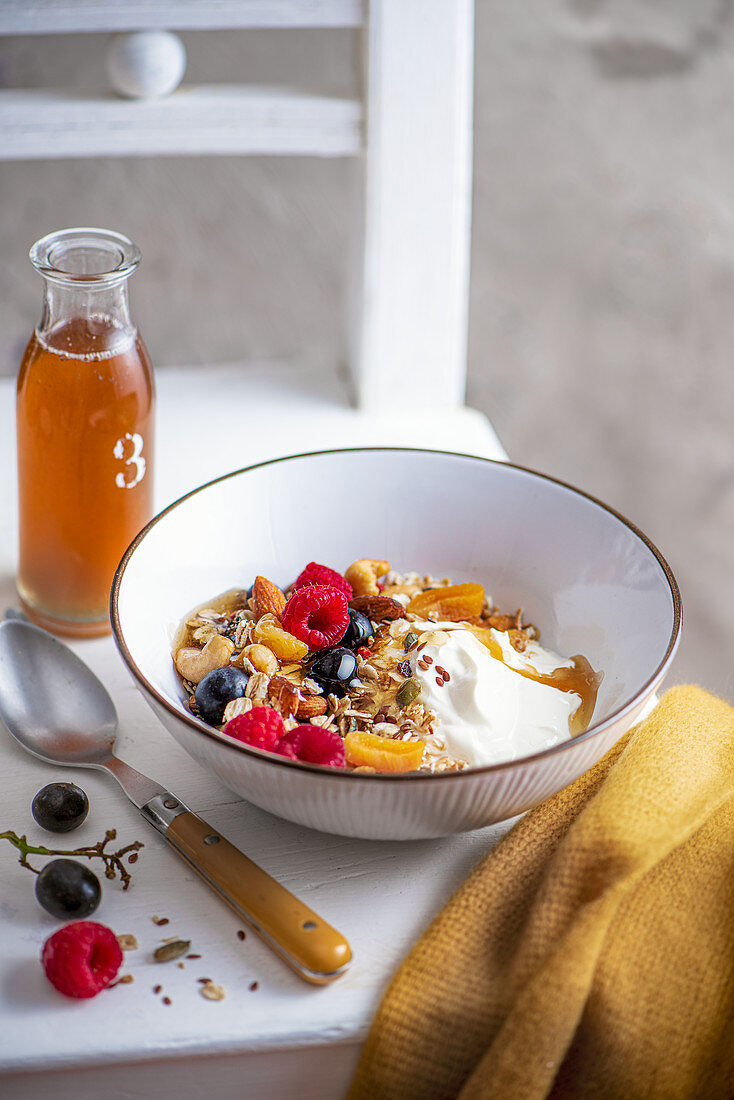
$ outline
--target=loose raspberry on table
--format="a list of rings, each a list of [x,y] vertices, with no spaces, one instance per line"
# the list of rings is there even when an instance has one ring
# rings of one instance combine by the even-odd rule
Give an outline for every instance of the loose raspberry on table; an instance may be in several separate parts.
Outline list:
[[[294,750],[299,761],[325,766],[338,767],[344,767],[346,763],[344,744],[338,733],[327,730],[320,726],[311,724],[302,724],[287,732],[281,740],[280,745],[289,744]]]
[[[281,715],[271,707],[265,706],[255,706],[246,712],[233,718],[223,726],[222,732],[238,740],[251,746],[270,751],[274,750],[285,729]]]
[[[107,927],[93,921],[76,921],[66,925],[53,934],[44,944],[41,959],[47,978],[60,993],[73,998],[91,998],[107,987],[117,974],[123,960],[123,955],[115,934]]]
[[[353,595],[352,587],[342,574],[328,567],[315,562],[310,562],[300,573],[293,586],[294,591],[306,586],[321,585],[329,585],[336,588],[345,594],[348,601]]]
[[[288,601],[281,619],[284,629],[308,645],[311,650],[318,650],[337,644],[344,635],[349,624],[348,603],[346,595],[334,586],[328,585],[308,585],[295,591]]]

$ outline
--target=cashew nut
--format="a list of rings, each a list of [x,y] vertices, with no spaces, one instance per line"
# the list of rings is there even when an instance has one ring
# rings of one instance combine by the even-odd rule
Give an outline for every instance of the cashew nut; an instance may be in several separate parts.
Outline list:
[[[352,587],[354,596],[373,595],[379,595],[380,591],[377,582],[377,577],[382,576],[389,572],[390,566],[388,562],[375,560],[361,559],[349,566],[344,575],[346,579]]]
[[[248,659],[257,671],[264,673],[271,677],[277,673],[279,668],[279,662],[275,655],[267,646],[255,643],[246,646],[242,655]]]
[[[221,635],[214,635],[201,650],[193,647],[181,647],[174,656],[174,663],[180,675],[186,680],[197,685],[210,671],[228,665],[234,649],[233,642]]]

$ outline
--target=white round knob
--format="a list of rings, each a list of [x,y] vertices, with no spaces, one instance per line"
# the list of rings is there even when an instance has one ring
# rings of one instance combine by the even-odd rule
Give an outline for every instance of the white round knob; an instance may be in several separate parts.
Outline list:
[[[165,31],[144,31],[117,35],[107,56],[107,70],[112,87],[121,95],[133,98],[149,98],[167,95],[177,87],[184,75],[186,64],[186,51],[178,35]]]

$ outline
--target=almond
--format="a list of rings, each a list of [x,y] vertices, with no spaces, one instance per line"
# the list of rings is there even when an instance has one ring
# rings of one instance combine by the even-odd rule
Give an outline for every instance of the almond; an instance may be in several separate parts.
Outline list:
[[[295,713],[299,704],[299,695],[298,688],[283,676],[277,675],[270,680],[268,695],[272,705],[281,712],[283,718],[289,717]]]
[[[282,591],[272,582],[259,574],[255,579],[253,586],[253,597],[254,611],[258,617],[269,613],[280,619],[285,608],[286,598]]]
[[[310,720],[312,717],[324,715],[327,711],[327,702],[324,696],[309,696],[304,698],[299,699],[295,717],[300,720],[301,719]]]
[[[381,595],[374,596],[369,595],[355,597],[349,601],[349,607],[364,614],[373,621],[394,620],[406,617],[406,611],[398,601]]]

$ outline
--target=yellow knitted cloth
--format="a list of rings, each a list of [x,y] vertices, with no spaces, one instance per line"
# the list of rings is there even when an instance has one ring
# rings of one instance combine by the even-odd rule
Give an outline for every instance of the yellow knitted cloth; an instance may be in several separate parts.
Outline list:
[[[527,814],[480,864],[428,928],[396,974],[377,1013],[349,1095],[351,1100],[446,1100],[523,1100],[593,1098],[624,1100],[731,1100],[734,1096],[734,708],[696,687],[676,687],[667,692],[650,717],[628,734],[589,773]]]

